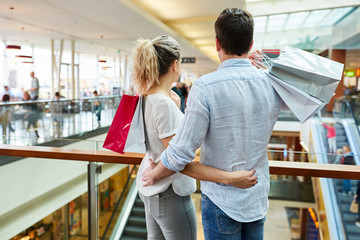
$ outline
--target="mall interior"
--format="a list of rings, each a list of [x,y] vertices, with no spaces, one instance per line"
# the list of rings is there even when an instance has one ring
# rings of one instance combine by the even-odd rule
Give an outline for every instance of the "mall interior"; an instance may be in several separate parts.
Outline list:
[[[292,111],[282,111],[274,127],[267,151],[270,162],[285,164],[306,164],[306,170],[295,171],[270,169],[269,207],[264,227],[264,240],[310,239],[352,240],[360,239],[360,215],[351,208],[356,190],[360,171],[358,166],[341,166],[344,146],[350,146],[354,165],[360,165],[360,0],[200,0],[194,1],[184,0],[0,0],[0,91],[2,99],[0,121],[2,136],[0,142],[0,240],[20,240],[147,239],[144,205],[138,196],[135,181],[136,174],[142,155],[120,154],[104,149],[103,145],[123,94],[134,94],[131,78],[132,56],[135,41],[140,38],[152,39],[161,35],[170,35],[179,42],[182,52],[182,72],[179,84],[184,100],[194,80],[215,70],[220,63],[215,45],[214,22],[223,9],[233,7],[245,9],[251,13],[255,21],[253,51],[275,50],[279,55],[288,46],[343,64],[343,71],[332,100],[303,123]],[[198,183],[198,189],[192,196],[197,213],[197,239],[204,239],[201,218],[201,191]],[[326,135],[331,124],[336,128],[336,151],[330,151]],[[32,90],[35,77],[39,84],[38,96],[25,94]],[[315,168],[321,165],[330,175],[315,175]],[[344,181],[350,178],[350,189],[344,190]]]

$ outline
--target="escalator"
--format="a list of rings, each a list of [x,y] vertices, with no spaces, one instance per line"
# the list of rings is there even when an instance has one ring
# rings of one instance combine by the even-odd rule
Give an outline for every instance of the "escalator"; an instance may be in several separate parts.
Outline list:
[[[338,205],[346,238],[346,239],[351,240],[360,239],[360,228],[355,226],[355,222],[358,217],[358,213],[351,213],[349,209],[350,209],[350,205],[357,187],[357,180],[350,180],[351,186],[351,190],[353,194],[348,194],[343,192],[343,179],[332,179],[335,194]],[[342,146],[349,145],[349,141],[346,132],[342,123],[336,122],[338,123],[334,124],[336,131],[336,141],[338,148],[342,148]],[[334,163],[337,155],[328,155],[328,163]],[[351,145],[352,149],[355,147]]]
[[[350,205],[353,198],[353,195],[349,195],[345,194],[342,193],[342,184],[343,184],[341,179],[333,179],[336,194],[337,202],[338,200],[339,208],[341,213],[341,217],[345,233],[347,237],[346,239],[351,240],[359,240],[360,238],[360,228],[356,226],[355,225],[355,221],[357,220],[358,214],[356,213],[351,213],[349,209],[350,209]],[[355,189],[356,191],[357,184],[357,180],[350,180],[352,188],[353,193]]]
[[[134,176],[136,175],[136,166],[134,166],[129,174],[127,181],[114,209],[111,217],[102,235],[101,240],[143,240],[147,239],[147,235],[144,205],[142,201],[139,197]]]
[[[332,179],[320,178],[318,179],[313,179],[314,193],[318,210],[321,231],[323,235],[323,239],[350,240],[360,239],[360,228],[355,225],[358,215],[357,213],[351,213],[349,209],[355,193],[357,185],[357,180],[350,180],[352,186],[351,190],[353,194],[343,194],[343,179]],[[312,118],[304,129],[308,130],[302,133],[302,140],[308,143],[303,145],[308,147],[309,156],[309,160],[317,163],[336,164],[336,155],[332,154],[325,154],[329,148],[328,147],[326,135],[326,128],[321,124],[328,122],[335,122],[337,144],[337,148],[340,149],[345,145],[349,145],[354,155],[355,164],[359,166],[359,150],[360,136],[358,122],[353,113],[348,103],[336,103],[335,105],[339,111],[334,112],[333,117],[329,118]]]
[[[147,238],[146,222],[144,205],[141,199],[140,199],[138,195],[137,196],[132,206],[130,215],[127,221],[122,235],[119,240],[146,240]]]

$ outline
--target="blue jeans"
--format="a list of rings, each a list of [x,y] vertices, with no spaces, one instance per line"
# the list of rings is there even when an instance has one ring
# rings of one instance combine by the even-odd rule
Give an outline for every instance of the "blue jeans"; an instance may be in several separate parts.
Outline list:
[[[202,208],[202,221],[205,239],[208,240],[263,240],[263,233],[265,218],[252,222],[245,223],[236,221],[231,218],[219,208],[204,194],[202,194],[201,204]]]
[[[343,192],[346,193],[350,192],[351,190],[351,184],[349,179],[344,179],[343,182]]]

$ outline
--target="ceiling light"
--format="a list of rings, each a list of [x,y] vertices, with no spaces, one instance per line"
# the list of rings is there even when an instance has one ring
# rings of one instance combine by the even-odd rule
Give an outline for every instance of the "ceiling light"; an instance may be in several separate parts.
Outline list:
[[[21,50],[21,46],[17,45],[8,45],[7,44],[6,49],[11,50]]]
[[[17,58],[21,58],[32,59],[32,56],[24,55],[18,55],[14,56]]]

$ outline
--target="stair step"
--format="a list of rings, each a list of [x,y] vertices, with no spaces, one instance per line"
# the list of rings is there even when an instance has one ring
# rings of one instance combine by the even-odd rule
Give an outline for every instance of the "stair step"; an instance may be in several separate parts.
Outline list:
[[[357,214],[349,213],[344,213],[343,216],[343,223],[353,225],[356,227],[355,225],[354,225],[357,218],[358,218]]]
[[[130,216],[128,220],[128,224],[131,225],[137,226],[146,227],[146,219],[144,217],[138,216]]]
[[[343,135],[344,136],[338,135],[336,135],[336,142],[347,142],[347,137]]]
[[[135,206],[144,207],[144,204],[140,198],[136,198],[135,201]]]
[[[347,226],[346,227],[348,231],[349,235],[358,235],[356,236],[360,237],[360,228],[355,225],[355,222],[354,222],[350,224],[345,225]],[[359,237],[358,239],[360,239]]]
[[[350,204],[341,204],[341,209],[343,213],[349,214],[353,214],[357,215],[357,213],[351,213],[350,210]]]
[[[124,230],[124,236],[130,236],[141,237],[145,237],[146,239],[147,235],[147,231],[146,228],[142,227],[134,226],[126,226]]]
[[[144,237],[146,238],[142,237],[128,236],[123,236],[119,239],[122,240],[145,240],[148,238]]]
[[[137,216],[141,216],[145,217],[145,209],[142,207],[138,207],[134,206],[131,213],[133,213],[131,214]]]

